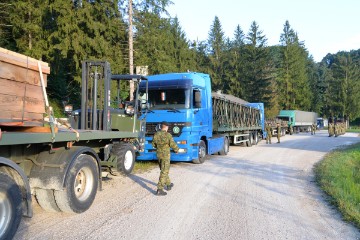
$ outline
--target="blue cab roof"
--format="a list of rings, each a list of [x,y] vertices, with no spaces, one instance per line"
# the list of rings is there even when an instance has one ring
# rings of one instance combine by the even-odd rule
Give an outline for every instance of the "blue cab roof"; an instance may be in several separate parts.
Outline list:
[[[185,72],[183,73],[170,73],[155,75],[148,76],[148,85],[149,89],[172,88],[189,88],[192,86],[205,87],[205,85],[206,79],[210,78],[208,74],[192,72]],[[140,83],[140,88],[144,88],[145,87],[145,83],[144,81]]]

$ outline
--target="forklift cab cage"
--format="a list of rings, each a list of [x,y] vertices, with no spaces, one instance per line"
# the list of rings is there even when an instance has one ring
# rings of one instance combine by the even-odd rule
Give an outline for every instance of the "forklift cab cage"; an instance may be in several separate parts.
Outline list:
[[[137,90],[134,93],[134,118],[137,118],[139,103],[138,98],[139,94],[139,90],[138,86],[141,81],[146,81],[146,86],[148,86],[147,78],[141,75],[133,75],[125,74],[127,75],[112,74],[109,62],[105,61],[84,61],[82,64],[82,90],[81,113],[80,129],[93,130],[98,130],[111,131],[110,126],[111,112],[119,112],[119,105],[122,104],[120,97],[120,81],[134,81]],[[117,80],[117,93],[116,108],[111,108],[111,80]],[[124,111],[129,115],[133,113]],[[146,94],[146,103],[147,99],[148,94]],[[101,88],[98,86],[104,86]]]

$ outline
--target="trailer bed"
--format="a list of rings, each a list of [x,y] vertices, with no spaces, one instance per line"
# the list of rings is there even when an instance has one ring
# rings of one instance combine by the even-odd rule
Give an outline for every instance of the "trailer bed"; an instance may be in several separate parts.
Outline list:
[[[12,132],[1,132],[0,145],[8,145],[31,144],[45,143],[62,142],[72,142],[94,140],[115,139],[137,137],[139,132],[110,131],[88,130],[78,130],[74,131],[65,129],[59,129],[59,131],[54,134],[54,140],[52,133],[46,133]]]

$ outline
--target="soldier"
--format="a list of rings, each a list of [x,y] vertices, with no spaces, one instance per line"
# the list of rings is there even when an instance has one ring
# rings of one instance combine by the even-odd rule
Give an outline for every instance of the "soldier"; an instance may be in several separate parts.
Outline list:
[[[339,133],[339,124],[338,123],[334,123],[334,131],[335,137],[338,137]]]
[[[170,147],[177,153],[179,150],[179,148],[172,138],[171,134],[167,132],[169,124],[166,122],[161,122],[161,131],[156,132],[154,136],[152,144],[155,149],[156,147],[157,156],[159,164],[160,170],[159,183],[158,181],[156,195],[167,195],[167,193],[163,190],[166,185],[168,192],[175,185],[171,182],[169,177],[170,163]]]
[[[333,123],[329,123],[328,128],[329,137],[332,137],[334,134],[334,130]]]
[[[293,130],[292,123],[289,123],[289,132],[291,136],[293,134]]]
[[[280,125],[281,124],[277,123],[277,128],[276,126],[277,132],[277,136],[278,142],[276,143],[280,143],[281,129]]]
[[[266,133],[266,144],[271,144],[272,132],[271,124],[269,123],[268,123],[265,129]]]
[[[315,135],[315,125],[314,122],[311,126],[311,135]]]

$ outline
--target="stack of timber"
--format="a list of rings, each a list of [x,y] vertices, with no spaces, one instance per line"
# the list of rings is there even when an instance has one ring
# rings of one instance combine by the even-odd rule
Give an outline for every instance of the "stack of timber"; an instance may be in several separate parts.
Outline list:
[[[0,126],[43,126],[43,121],[45,110],[45,103],[38,63],[39,61],[24,55],[13,52],[3,48],[0,48]],[[47,81],[47,75],[50,74],[50,68],[47,63],[40,61],[42,73],[44,81],[44,87],[46,87]]]

